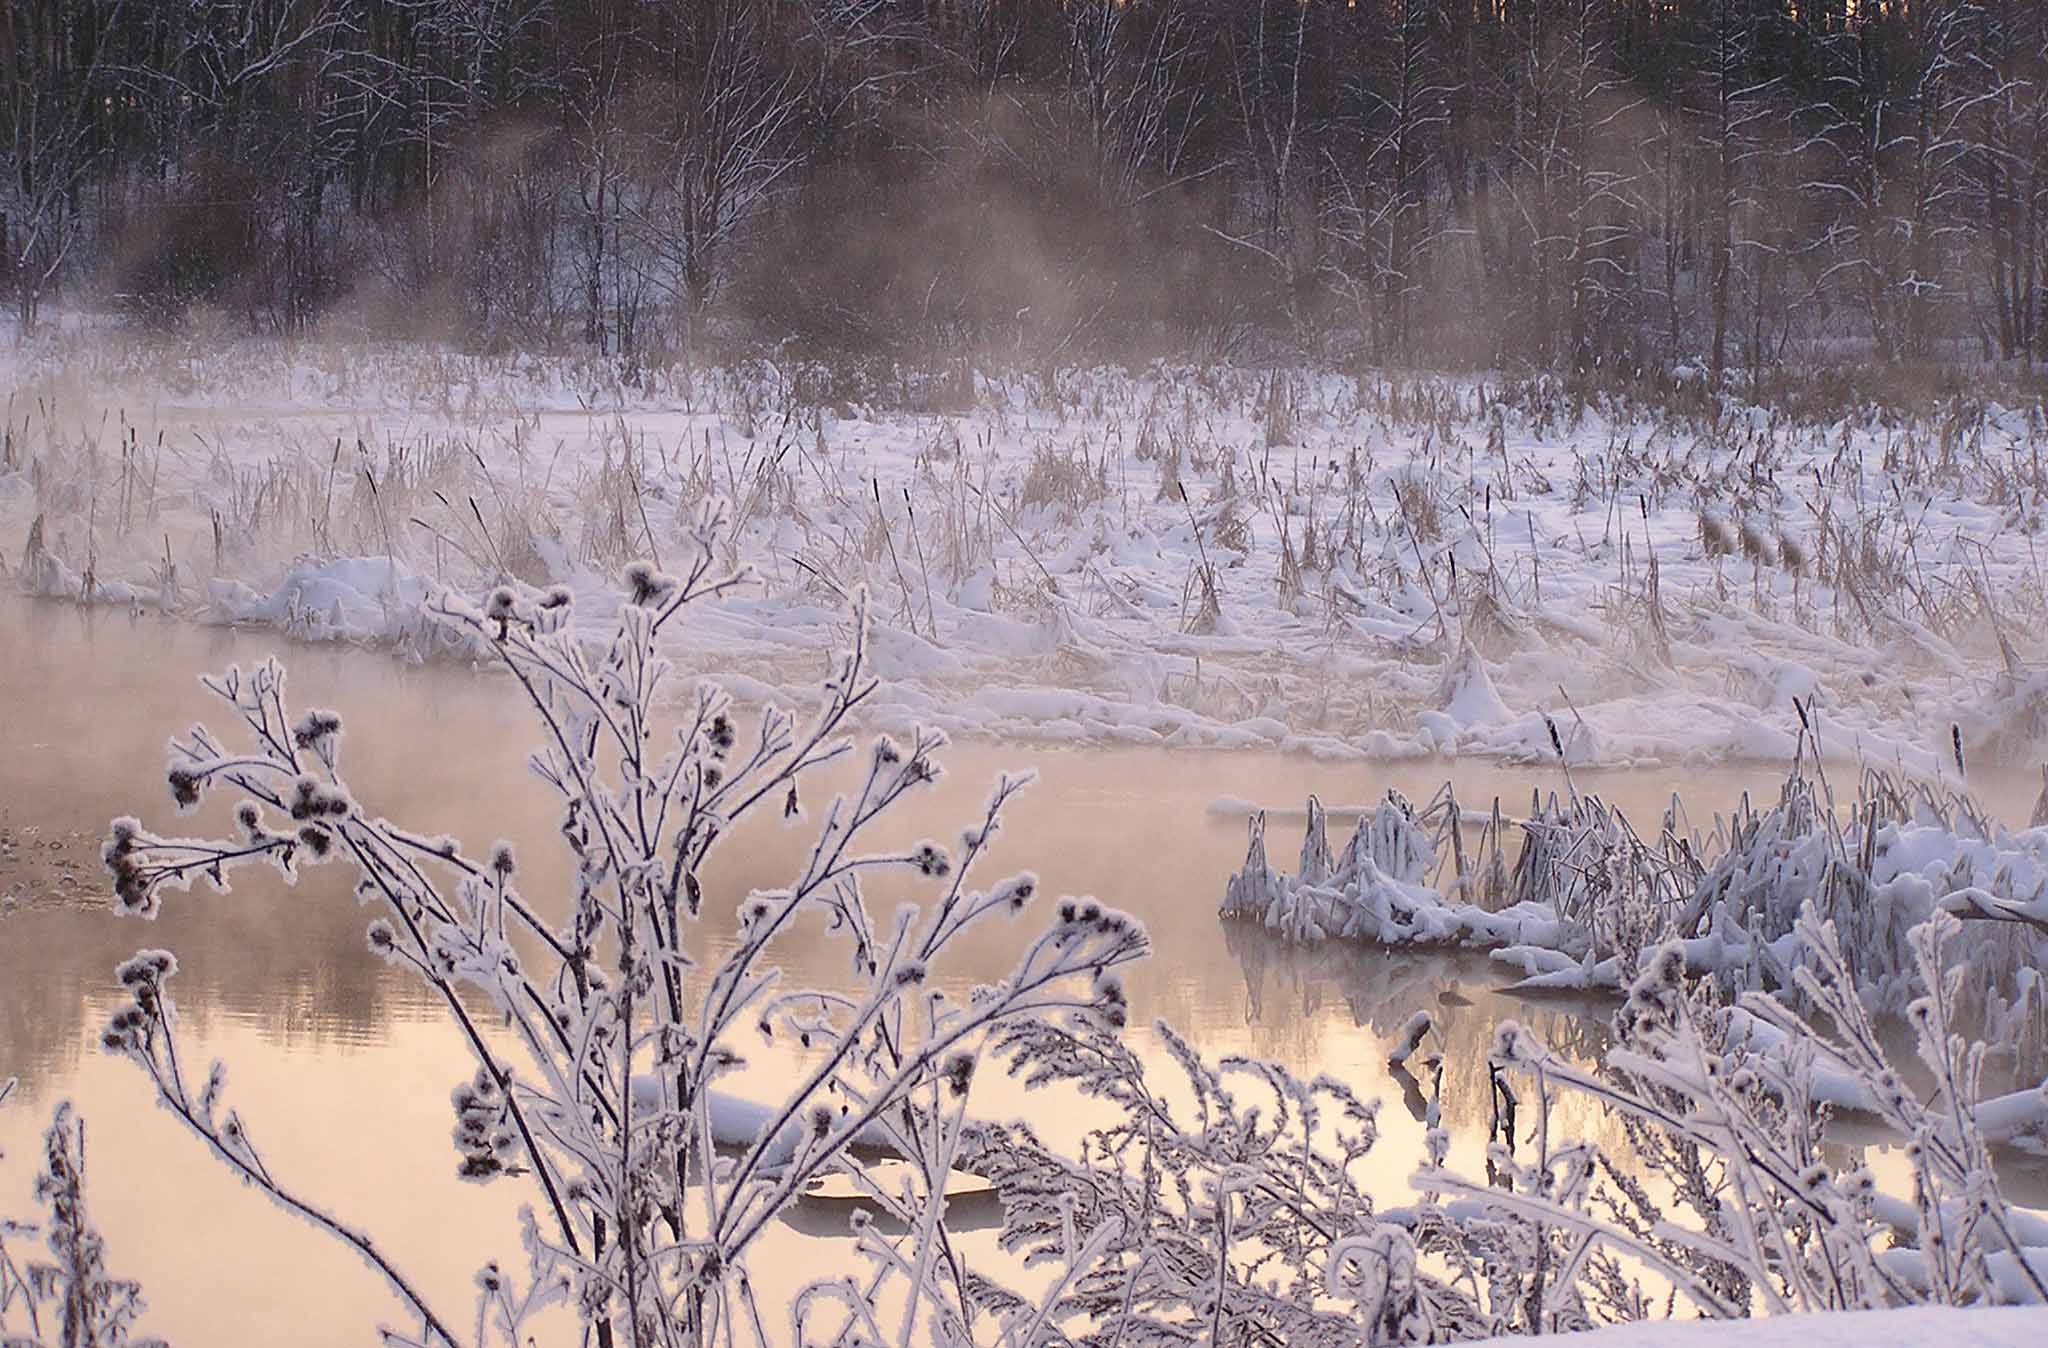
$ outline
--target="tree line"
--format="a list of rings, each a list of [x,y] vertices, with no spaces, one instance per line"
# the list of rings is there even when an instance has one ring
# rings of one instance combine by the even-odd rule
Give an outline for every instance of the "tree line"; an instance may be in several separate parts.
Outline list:
[[[576,344],[640,354],[742,339],[833,351],[990,351],[1042,362],[1105,353],[1225,356],[1273,344],[1356,361],[1752,369],[1817,355],[1904,362],[2048,359],[2048,5],[2017,0],[9,0],[0,19],[0,280],[25,330],[60,296],[171,324],[202,305],[258,329],[299,330],[331,316],[505,347]]]

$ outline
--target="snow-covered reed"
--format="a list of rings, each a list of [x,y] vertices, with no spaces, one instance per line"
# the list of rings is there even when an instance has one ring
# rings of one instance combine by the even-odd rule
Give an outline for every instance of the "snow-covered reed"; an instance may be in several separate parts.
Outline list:
[[[2010,829],[1993,821],[1968,797],[1866,770],[1853,800],[1838,805],[1824,771],[1810,768],[1788,774],[1775,805],[1744,803],[1708,835],[1684,828],[1684,804],[1675,799],[1653,838],[1641,837],[1622,813],[1592,793],[1532,800],[1516,853],[1497,806],[1468,845],[1467,820],[1448,788],[1420,812],[1396,793],[1362,817],[1350,842],[1333,858],[1325,811],[1311,798],[1298,869],[1283,875],[1270,863],[1264,815],[1253,815],[1245,866],[1228,880],[1220,910],[1226,918],[1256,921],[1291,940],[1484,949],[1521,972],[1523,989],[1622,991],[1636,978],[1643,953],[1672,941],[1694,975],[1711,975],[1728,993],[1768,989],[1801,998],[1797,972],[1813,960],[1798,919],[1809,904],[1842,933],[1843,967],[1856,991],[1881,1014],[1902,1017],[1917,993],[1911,932],[1942,911],[1971,920],[1955,946],[1967,977],[1958,991],[1960,1016],[2001,1049],[2008,1069],[2037,1075],[2048,1066],[2048,991],[2040,971],[2048,958],[2048,828]]]
[[[1813,706],[1830,763],[1867,756],[1931,772],[1959,724],[1979,760],[2028,766],[2048,741],[2048,674],[2023,636],[2047,623],[2045,410],[2020,392],[1895,399],[1659,391],[1656,384],[1207,365],[1029,370],[947,364],[942,399],[920,370],[868,374],[787,360],[625,369],[599,360],[471,355],[392,346],[123,346],[0,352],[22,393],[8,407],[9,464],[0,465],[0,544],[32,591],[433,654],[424,595],[445,584],[479,601],[499,584],[570,585],[589,639],[608,635],[608,590],[626,559],[686,556],[693,514],[711,496],[730,500],[719,556],[757,560],[767,584],[676,658],[747,672],[790,695],[838,642],[836,617],[853,587],[872,595],[876,659],[895,685],[866,708],[871,727],[906,732],[933,714],[947,731],[1195,745],[1275,745],[1328,756],[1546,758],[1545,707],[1574,706],[1563,744],[1575,766],[1693,758],[1782,762],[1798,733],[1794,700]]]

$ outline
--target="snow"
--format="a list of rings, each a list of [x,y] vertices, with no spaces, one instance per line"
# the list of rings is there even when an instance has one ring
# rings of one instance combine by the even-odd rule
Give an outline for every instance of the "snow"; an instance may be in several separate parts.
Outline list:
[[[1607,1327],[1570,1336],[1572,1348],[1747,1348],[1865,1348],[1878,1342],[1903,1348],[1938,1345],[1942,1348],[2034,1348],[2048,1338],[2048,1310],[2010,1307],[1978,1308],[1913,1307],[1893,1310],[1788,1315],[1740,1321],[1692,1321],[1659,1320]],[[1524,1336],[1482,1341],[1503,1348],[1530,1342]]]
[[[782,1108],[715,1089],[708,1092],[708,1120],[713,1143],[718,1147],[741,1150],[752,1147],[775,1122]],[[765,1174],[778,1172],[795,1159],[805,1144],[807,1125],[803,1117],[788,1118],[762,1152],[761,1163]],[[661,1083],[649,1076],[636,1076],[633,1081],[632,1100],[636,1111],[654,1112],[663,1108]],[[873,1151],[894,1151],[885,1129],[872,1123],[854,1135],[854,1145]]]
[[[1837,800],[1824,781],[1789,777],[1775,806],[1743,809],[1708,836],[1688,836],[1668,817],[1657,841],[1592,795],[1550,799],[1529,818],[1501,823],[1521,834],[1519,850],[1499,836],[1449,847],[1454,830],[1472,827],[1463,811],[1454,826],[1447,793],[1420,812],[1395,793],[1359,819],[1349,844],[1334,857],[1328,835],[1331,813],[1310,798],[1298,870],[1283,875],[1269,862],[1265,813],[1253,812],[1245,864],[1227,883],[1219,910],[1225,919],[1254,921],[1291,941],[1483,950],[1519,975],[1517,992],[1617,993],[1629,986],[1643,951],[1670,942],[1688,973],[1716,978],[1725,992],[1791,989],[1812,959],[1797,922],[1808,904],[1838,926],[1861,997],[1877,1013],[1902,1017],[1919,990],[1909,932],[1949,913],[1984,919],[1962,924],[1963,994],[1994,1054],[2024,1084],[2048,1069],[2048,923],[2048,825],[2013,830],[1981,816],[1969,802],[1873,774],[1846,800],[1846,822],[1830,823]],[[2048,1092],[2024,1088],[1987,1106],[1981,1123],[1992,1142],[2048,1151]],[[1730,1048],[1780,1051],[1784,1035],[1737,1008],[1729,1012]],[[1868,1110],[1854,1077],[1822,1062],[1816,1074],[1818,1099]],[[1211,814],[1236,811],[1245,804],[1226,798],[1211,804]]]
[[[685,557],[698,507],[723,497],[720,558],[757,566],[759,586],[693,618],[675,638],[679,664],[748,678],[788,701],[845,638],[845,594],[860,585],[875,594],[875,668],[889,683],[866,713],[878,726],[1075,742],[1267,747],[1342,759],[1454,756],[1581,765],[1785,761],[1805,709],[1827,760],[1951,773],[1950,728],[1959,726],[1973,762],[2030,764],[2048,742],[2048,671],[2027,635],[2048,620],[2038,543],[2048,502],[2010,470],[2048,439],[2043,409],[1940,404],[1915,423],[1855,411],[1811,423],[1718,399],[1705,417],[1594,397],[1572,409],[1550,389],[1485,378],[1433,379],[1428,399],[1399,398],[1389,379],[1295,370],[1291,444],[1267,445],[1268,372],[1230,367],[1061,370],[1053,383],[984,371],[977,406],[955,414],[804,399],[811,372],[773,364],[637,372],[582,358],[481,357],[411,347],[264,343],[196,350],[109,338],[97,345],[32,345],[0,355],[16,408],[15,463],[0,466],[0,552],[14,572],[33,520],[44,519],[44,550],[19,579],[45,593],[122,604],[437,657],[417,619],[424,595],[445,584],[476,600],[502,580],[568,585],[579,598],[578,630],[601,639],[624,562]],[[1442,411],[1426,423],[1393,409],[1421,401]]]

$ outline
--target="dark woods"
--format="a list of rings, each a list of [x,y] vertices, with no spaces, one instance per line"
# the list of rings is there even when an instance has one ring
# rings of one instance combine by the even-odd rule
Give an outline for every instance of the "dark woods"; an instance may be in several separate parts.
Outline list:
[[[25,327],[57,299],[171,325],[203,312],[258,331],[332,322],[504,348],[583,344],[632,356],[758,342],[824,353],[985,353],[1041,364],[1101,354],[1231,356],[1253,344],[1341,360],[1734,370],[1834,356],[1911,363],[2048,358],[2048,7],[2035,0],[259,0],[9,0],[0,19],[0,283]]]

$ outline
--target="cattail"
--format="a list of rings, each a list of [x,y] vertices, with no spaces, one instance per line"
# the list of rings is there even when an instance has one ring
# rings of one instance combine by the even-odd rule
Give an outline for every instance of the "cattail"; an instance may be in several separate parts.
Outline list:
[[[1773,549],[1767,536],[1753,521],[1745,520],[1740,525],[1740,544],[1745,557],[1758,566],[1768,564],[1773,559]]]
[[[1729,555],[1735,551],[1736,541],[1727,524],[1718,516],[1703,509],[1698,514],[1698,528],[1700,540],[1704,554],[1709,557]]]

